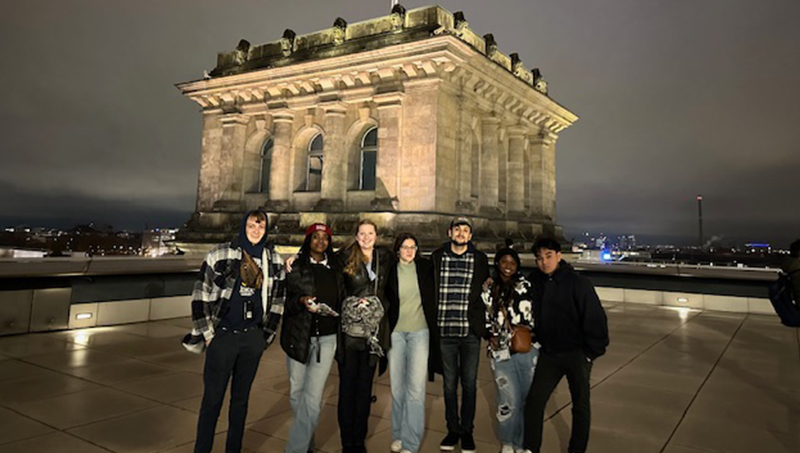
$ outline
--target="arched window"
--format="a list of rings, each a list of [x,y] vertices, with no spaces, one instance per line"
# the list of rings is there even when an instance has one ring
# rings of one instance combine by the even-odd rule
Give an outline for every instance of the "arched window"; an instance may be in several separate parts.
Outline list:
[[[321,186],[323,159],[323,137],[321,134],[317,134],[310,142],[308,150],[307,172],[306,187],[306,191],[317,192],[321,190]]]
[[[268,194],[269,190],[271,166],[271,162],[273,146],[273,141],[270,137],[264,144],[260,157],[259,189],[259,193]]]
[[[377,128],[375,126],[365,133],[362,139],[360,150],[360,162],[361,166],[360,171],[359,190],[375,190],[376,186],[376,164],[378,144],[377,143]]]

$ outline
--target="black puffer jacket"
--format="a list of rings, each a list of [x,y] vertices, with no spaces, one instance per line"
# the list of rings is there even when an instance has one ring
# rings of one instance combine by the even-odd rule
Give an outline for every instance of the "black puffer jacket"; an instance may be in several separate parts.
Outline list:
[[[289,357],[302,363],[308,363],[311,336],[315,317],[320,316],[309,312],[300,299],[303,295],[317,296],[317,287],[314,280],[314,273],[309,262],[305,260],[296,260],[293,271],[287,275],[287,298],[285,306],[280,341],[282,349]],[[338,288],[337,305],[331,308],[338,310],[345,295],[345,286],[342,272],[334,266],[331,270],[335,276]]]
[[[354,275],[350,275],[344,272],[350,248],[348,247],[336,252],[335,258],[338,268],[342,270],[346,296],[376,296],[380,299],[384,309],[384,315],[379,326],[378,338],[380,345],[385,353],[391,348],[388,316],[390,305],[385,295],[385,290],[390,269],[397,264],[394,257],[388,249],[381,247],[374,247],[371,268],[377,275],[377,292],[375,281],[370,281],[368,272],[364,266],[359,266]],[[337,360],[342,360],[344,349],[341,340],[337,349]],[[386,363],[381,362],[381,373],[385,371]]]
[[[562,260],[553,275],[547,275],[537,269],[531,273],[530,278],[533,285],[535,330],[538,339],[542,346],[542,351],[546,353],[556,353],[582,350],[586,357],[593,360],[605,353],[609,340],[606,316],[596,292],[590,281],[576,272],[571,265]]]
[[[781,268],[783,272],[790,275],[792,286],[792,290],[793,298],[796,302],[800,300],[800,259],[788,256],[784,258],[781,264]]]

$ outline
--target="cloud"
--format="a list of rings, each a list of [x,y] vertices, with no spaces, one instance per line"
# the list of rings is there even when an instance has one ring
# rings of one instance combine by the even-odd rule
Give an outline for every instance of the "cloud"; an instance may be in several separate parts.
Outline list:
[[[194,205],[194,198],[175,198],[167,197],[157,198],[148,203],[140,201],[128,201],[121,199],[114,200],[90,197],[77,193],[63,192],[39,192],[22,189],[0,182],[0,192],[4,194],[0,201],[0,226],[10,226],[23,225],[68,228],[78,224],[93,222],[112,225],[117,228],[138,230],[146,227],[178,227],[188,220]]]

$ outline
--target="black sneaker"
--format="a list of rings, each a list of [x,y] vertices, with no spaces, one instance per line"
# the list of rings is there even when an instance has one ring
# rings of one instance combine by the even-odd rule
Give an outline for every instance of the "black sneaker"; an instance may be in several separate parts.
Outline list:
[[[461,453],[475,453],[476,448],[472,433],[469,434],[463,434],[461,437]]]
[[[445,438],[441,441],[440,446],[440,450],[445,451],[453,451],[460,440],[460,436],[456,433],[449,432]]]

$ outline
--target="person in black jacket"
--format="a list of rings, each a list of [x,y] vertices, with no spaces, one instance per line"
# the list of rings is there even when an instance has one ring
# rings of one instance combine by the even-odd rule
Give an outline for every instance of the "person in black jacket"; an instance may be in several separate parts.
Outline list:
[[[378,362],[381,362],[381,373],[385,371],[387,361],[375,354],[364,338],[355,338],[343,333],[340,337],[336,356],[339,370],[339,390],[338,417],[343,453],[366,453],[365,445],[372,394],[372,382]],[[366,218],[359,222],[356,233],[356,241],[350,246],[341,250],[337,254],[338,263],[343,271],[347,297],[359,297],[364,304],[375,303],[375,297],[383,306],[383,316],[380,321],[378,333],[378,343],[384,355],[390,348],[390,335],[388,319],[389,305],[384,293],[389,271],[394,265],[394,260],[390,251],[385,248],[376,246],[377,230],[375,223]]]
[[[788,256],[783,258],[780,265],[783,272],[790,276],[792,284],[792,291],[793,299],[795,302],[800,304],[800,238],[790,245],[790,252]]]
[[[572,400],[572,431],[568,449],[570,453],[581,453],[586,451],[590,428],[590,375],[593,362],[605,352],[609,342],[606,316],[595,290],[590,281],[576,273],[570,265],[562,260],[560,244],[555,239],[543,238],[536,241],[533,247],[538,269],[531,272],[530,279],[534,289],[534,304],[535,332],[541,347],[537,368],[526,400],[525,411],[525,432],[524,447],[534,453],[538,453],[541,445],[545,405],[553,391],[563,377],[567,377]]]
[[[287,300],[285,306],[280,342],[287,356],[287,367],[290,383],[290,403],[295,416],[284,451],[286,453],[305,453],[314,451],[314,434],[321,408],[323,392],[335,354],[339,329],[338,311],[344,298],[344,285],[342,273],[333,266],[332,232],[326,224],[316,223],[307,228],[304,242],[294,263],[293,270],[287,277]]]
[[[486,336],[484,303],[481,298],[482,286],[489,277],[489,267],[486,255],[476,249],[471,242],[472,234],[472,223],[466,217],[457,217],[451,221],[448,231],[450,241],[432,253],[437,296],[435,336],[439,338],[439,343],[432,348],[434,371],[443,374],[446,418],[448,434],[440,443],[440,450],[451,452],[460,441],[462,453],[474,453],[475,449],[473,434],[477,389],[477,376],[481,339]],[[459,413],[457,389],[460,378],[462,389],[462,405]]]
[[[418,241],[412,233],[402,233],[397,236],[393,250],[398,259],[397,264],[390,269],[385,295],[389,301],[389,320],[392,348],[389,354],[392,400],[392,442],[390,448],[392,452],[417,453],[423,435],[425,420],[425,401],[430,342],[430,326],[435,325],[435,306],[436,302],[433,269],[431,262],[418,256]]]

